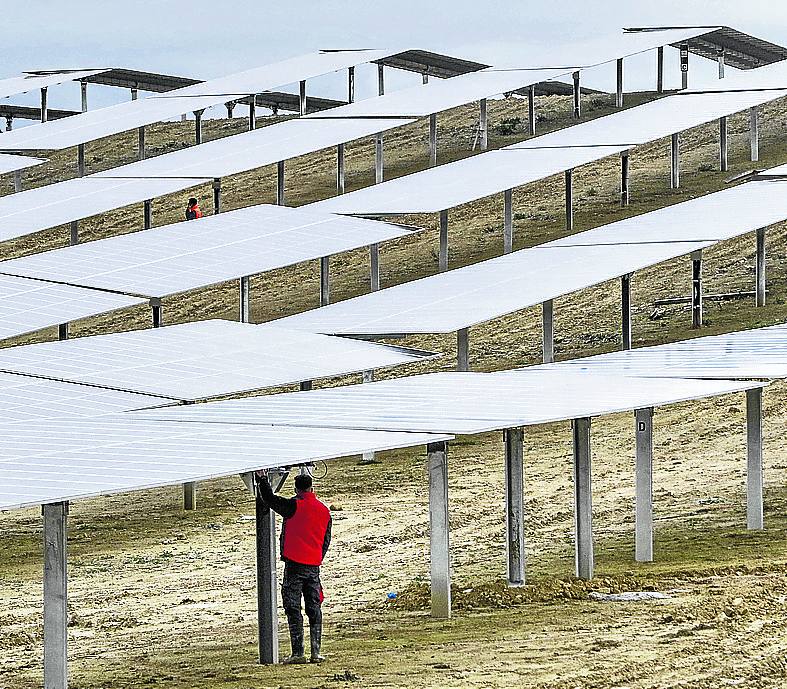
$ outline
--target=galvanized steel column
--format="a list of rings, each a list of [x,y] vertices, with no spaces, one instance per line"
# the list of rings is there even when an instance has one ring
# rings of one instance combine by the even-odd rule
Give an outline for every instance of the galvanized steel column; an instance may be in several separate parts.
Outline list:
[[[43,124],[48,121],[48,87],[42,87],[40,91],[40,99],[41,103],[40,108],[40,119]]]
[[[348,103],[353,103],[355,100],[355,67],[351,65],[348,69]]]
[[[765,305],[766,301],[766,271],[765,246],[766,228],[758,228],[756,232],[756,247],[755,268],[756,290],[756,306],[761,307]]]
[[[143,203],[143,225],[144,229],[151,229],[153,224],[152,217],[152,200],[145,200]]]
[[[747,516],[747,528],[753,530],[759,530],[764,528],[763,505],[762,426],[762,388],[747,390]]]
[[[78,149],[77,164],[79,177],[84,177],[86,172],[85,159],[85,144],[78,144]]]
[[[703,323],[703,300],[702,277],[702,249],[694,251],[691,255],[692,265],[692,328],[700,328]]]
[[[635,560],[639,562],[649,562],[653,560],[653,509],[652,486],[653,438],[652,426],[653,407],[635,409],[635,426],[636,448],[635,471]]]
[[[656,84],[656,90],[659,94],[663,93],[664,87],[663,89],[664,83],[663,79],[664,71],[664,47],[658,47],[657,50]]]
[[[255,129],[256,125],[256,94],[252,94],[251,99],[249,103],[249,117],[248,130],[251,131]]]
[[[755,106],[749,109],[750,121],[750,139],[751,161],[756,162],[759,160],[759,128],[758,107]]]
[[[380,274],[379,251],[379,243],[370,244],[370,291],[378,291],[380,288]]]
[[[375,137],[375,183],[380,184],[384,179],[384,170],[383,147],[383,133],[378,133]]]
[[[719,118],[719,125],[720,161],[720,171],[724,172],[728,171],[728,120],[726,116]]]
[[[260,664],[278,664],[278,643],[277,576],[276,566],[277,550],[276,525],[275,515],[259,497],[255,495],[256,558],[259,660]]]
[[[504,431],[505,453],[506,508],[507,555],[508,569],[507,574],[509,586],[521,586],[525,584],[526,567],[524,521],[524,489],[523,466],[523,428],[512,428]]]
[[[337,194],[340,195],[345,193],[345,144],[337,144]]]
[[[528,118],[529,132],[532,137],[536,134],[536,123],[535,100],[535,85],[530,85],[528,88]]]
[[[247,323],[251,323],[250,287],[250,276],[245,276],[240,278],[239,283],[239,318],[240,322]]]
[[[214,215],[220,214],[221,210],[221,178],[214,178],[213,182],[212,182],[213,200]]]
[[[193,112],[195,119],[195,144],[198,145],[202,143],[202,116],[205,110],[201,109]]]
[[[623,92],[624,87],[623,82],[624,78],[623,65],[623,57],[616,60],[616,96],[615,103],[616,107],[621,108],[623,107],[623,101],[624,99]]]
[[[479,129],[480,149],[485,152],[488,148],[488,117],[487,100],[484,98],[479,101]]]
[[[67,689],[68,683],[67,648],[67,628],[68,620],[67,601],[68,597],[67,574],[67,522],[69,507],[68,501],[42,505],[43,529],[43,602],[44,666],[44,689]]]
[[[384,69],[384,64],[378,64],[378,95],[381,96],[385,94]]]
[[[570,232],[573,231],[573,169],[565,170],[565,220],[566,230]]]
[[[145,150],[146,145],[145,142],[145,126],[140,126],[138,129],[138,155],[137,153],[138,160],[144,160],[146,155]]]
[[[681,64],[681,78],[682,83],[681,88],[685,91],[688,87],[689,58],[688,45],[684,44],[679,47]]]
[[[590,431],[591,421],[589,417],[573,419],[573,446],[575,513],[575,573],[578,578],[588,580],[593,578],[594,562],[592,516],[591,461]]]
[[[277,161],[277,172],[276,195],[276,204],[281,206],[285,205],[285,161]]]
[[[439,249],[438,266],[439,272],[447,271],[449,259],[448,250],[448,210],[440,211],[439,222]]]
[[[574,118],[579,119],[581,116],[581,96],[580,75],[580,71],[575,71],[572,76],[573,78],[573,114]]]
[[[670,162],[671,164],[670,189],[676,189],[680,187],[680,133],[671,134]]]
[[[723,79],[725,76],[725,57],[726,57],[724,48],[720,48],[718,54],[718,69],[719,79]]]
[[[462,328],[457,331],[457,371],[465,372],[470,370],[469,361],[469,332],[468,328]]]
[[[554,310],[553,299],[542,302],[542,353],[543,363],[552,363],[554,360]]]
[[[307,110],[306,80],[301,80],[299,83],[299,114],[302,116],[306,114]]]
[[[14,192],[17,193],[22,191],[23,185],[23,179],[22,170],[15,170],[14,173]]]
[[[513,208],[512,189],[504,190],[504,218],[503,247],[504,253],[511,253],[513,249]]]
[[[431,616],[439,618],[449,618],[451,614],[451,583],[450,560],[448,491],[447,442],[440,442],[427,444],[427,454],[429,485],[431,607]]]
[[[630,173],[630,152],[627,150],[620,153],[621,165],[621,190],[620,194],[621,204],[622,207],[628,206],[630,202],[630,193],[629,189]]]
[[[621,276],[621,320],[622,324],[621,339],[621,350],[630,350],[632,346],[631,304],[631,273]]]
[[[184,510],[189,511],[194,511],[196,508],[196,482],[187,482],[183,484],[183,492]]]
[[[429,117],[429,164],[431,168],[437,165],[437,113],[432,113]]]
[[[81,112],[87,112],[88,108],[88,82],[84,81],[80,81],[81,99]]]
[[[320,306],[327,306],[330,302],[330,267],[329,258],[328,256],[320,258]]]

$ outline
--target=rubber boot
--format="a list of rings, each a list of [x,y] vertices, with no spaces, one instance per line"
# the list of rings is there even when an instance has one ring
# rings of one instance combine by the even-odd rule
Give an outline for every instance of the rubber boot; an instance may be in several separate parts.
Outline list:
[[[316,624],[314,625],[310,625],[310,642],[311,650],[310,663],[321,663],[326,659],[320,654],[322,626],[321,624]]]
[[[304,654],[304,635],[302,626],[290,625],[289,628],[292,654],[281,662],[284,664],[303,664],[308,662]]]

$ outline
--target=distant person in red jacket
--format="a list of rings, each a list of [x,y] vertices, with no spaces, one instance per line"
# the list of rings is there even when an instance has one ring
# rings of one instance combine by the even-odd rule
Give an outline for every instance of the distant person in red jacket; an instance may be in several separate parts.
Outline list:
[[[185,214],[186,220],[193,220],[198,219],[203,217],[203,215],[196,198],[192,197],[188,201],[187,208]]]
[[[287,615],[291,644],[291,655],[282,662],[286,664],[301,664],[307,662],[304,652],[304,633],[301,609],[301,596],[304,601],[310,628],[310,657],[308,662],[320,664],[325,658],[320,654],[322,626],[322,615],[321,606],[323,595],[320,577],[320,566],[331,542],[332,520],[330,510],[314,493],[311,475],[301,474],[295,477],[296,497],[287,498],[274,494],[267,477],[267,472],[258,472],[257,488],[260,499],[271,509],[283,517],[284,521],[280,539],[281,556],[285,563],[284,574],[281,590],[283,606]]]

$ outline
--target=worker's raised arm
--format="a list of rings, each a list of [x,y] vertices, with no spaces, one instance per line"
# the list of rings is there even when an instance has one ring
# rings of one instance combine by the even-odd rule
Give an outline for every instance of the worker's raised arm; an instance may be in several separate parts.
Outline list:
[[[295,513],[297,506],[294,498],[285,498],[274,493],[269,482],[266,472],[257,472],[256,477],[257,495],[268,507],[285,519],[291,518]]]

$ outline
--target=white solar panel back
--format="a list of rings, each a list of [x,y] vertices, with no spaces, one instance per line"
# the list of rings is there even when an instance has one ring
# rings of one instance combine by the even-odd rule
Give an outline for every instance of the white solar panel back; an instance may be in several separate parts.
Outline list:
[[[266,388],[320,378],[422,361],[427,354],[403,348],[285,330],[273,327],[218,320],[212,320],[138,331],[118,333],[0,349],[0,370],[165,397],[187,401]]]
[[[251,426],[238,428],[231,432],[222,425],[155,422],[113,417],[86,421],[62,422],[55,420],[42,424],[19,424],[13,433],[0,434],[0,509],[9,509],[230,476],[259,469],[293,465],[403,447],[411,447],[452,439],[445,434],[390,433],[332,429]]]
[[[0,98],[5,98],[71,81],[75,81],[107,71],[107,69],[99,69],[97,70],[69,70],[55,71],[48,73],[28,73],[15,77],[0,80]]]
[[[577,370],[591,373],[664,378],[733,379],[787,379],[787,324],[770,327],[699,338],[661,345],[611,353],[547,365],[537,368],[558,368],[562,370]]]
[[[0,340],[31,332],[62,323],[73,321],[97,314],[146,303],[143,299],[60,284],[56,284],[16,277],[0,275]]]
[[[595,375],[572,371],[532,369],[494,373],[436,373],[335,388],[157,409],[129,413],[136,418],[222,423],[294,425],[324,428],[435,432],[470,434],[590,416],[596,416],[730,393],[761,386],[752,382],[677,380]]]
[[[701,93],[725,91],[748,91],[760,89],[782,89],[787,88],[787,61],[780,61],[754,69],[729,73],[722,79],[709,81],[697,86],[693,86],[681,94]]]
[[[4,174],[33,167],[41,164],[45,162],[44,160],[36,158],[26,157],[4,154],[0,154],[0,174]]]
[[[787,218],[786,182],[757,182],[739,186],[618,222],[559,240],[358,297],[275,321],[280,326],[329,334],[362,335],[451,332],[502,316],[711,245],[721,240],[745,234]]]
[[[408,235],[413,231],[397,225],[274,205],[259,205],[203,218],[197,221],[183,222],[37,254],[0,263],[0,273],[60,281],[85,287],[101,288],[151,297],[158,297],[262,272]]]

